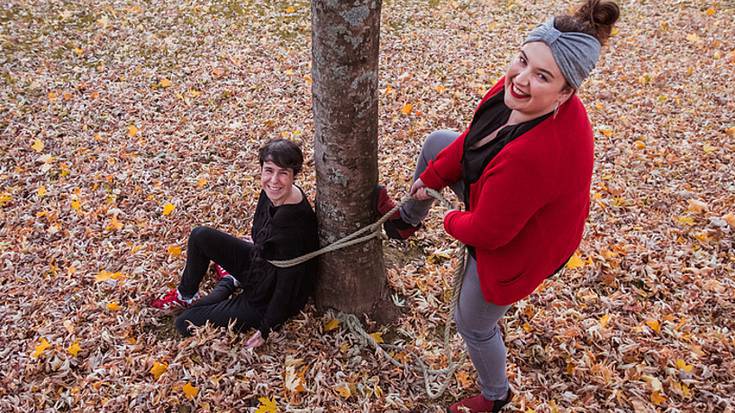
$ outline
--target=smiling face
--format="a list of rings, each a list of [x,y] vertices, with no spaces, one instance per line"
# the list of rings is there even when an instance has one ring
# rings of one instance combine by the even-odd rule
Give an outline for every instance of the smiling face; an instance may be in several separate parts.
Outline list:
[[[283,168],[270,161],[265,161],[262,166],[261,173],[261,182],[262,188],[272,203],[276,206],[282,205],[288,198],[291,193],[294,182],[294,176],[293,169],[289,168]]]
[[[505,81],[504,104],[517,113],[514,122],[521,122],[533,119],[550,112],[569,98],[575,90],[567,86],[566,81],[554,59],[550,48],[542,42],[531,42],[523,45],[519,53],[513,60],[506,73]]]

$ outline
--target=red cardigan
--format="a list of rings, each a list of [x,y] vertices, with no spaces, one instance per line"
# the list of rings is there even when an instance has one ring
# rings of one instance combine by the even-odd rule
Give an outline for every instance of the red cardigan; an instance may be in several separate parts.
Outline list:
[[[471,187],[468,211],[453,211],[445,216],[444,227],[447,233],[465,244],[475,247],[481,289],[486,300],[497,305],[508,305],[528,296],[572,255],[580,243],[590,204],[590,188],[593,165],[593,131],[585,110],[576,94],[560,106],[556,117],[549,117],[505,146],[488,164],[480,177]],[[437,155],[420,177],[427,187],[439,189],[462,179],[462,157],[464,140],[469,128]],[[480,105],[494,94],[502,91],[504,79],[500,78],[482,100]]]

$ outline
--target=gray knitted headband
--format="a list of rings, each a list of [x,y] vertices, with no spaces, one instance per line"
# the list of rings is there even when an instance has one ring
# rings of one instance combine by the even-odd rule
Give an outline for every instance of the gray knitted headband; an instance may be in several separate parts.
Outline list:
[[[540,41],[546,44],[551,50],[552,54],[564,77],[571,86],[578,88],[594,67],[600,55],[601,44],[595,37],[585,33],[577,32],[562,32],[554,27],[554,16],[530,32],[523,44]]]

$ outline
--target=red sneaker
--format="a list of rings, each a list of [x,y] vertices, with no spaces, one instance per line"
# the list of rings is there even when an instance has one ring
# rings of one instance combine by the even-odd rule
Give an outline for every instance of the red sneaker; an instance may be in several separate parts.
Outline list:
[[[161,298],[153,300],[150,304],[151,307],[161,310],[174,312],[175,311],[181,311],[191,306],[191,304],[199,298],[198,292],[192,299],[183,299],[179,293],[177,288],[174,288]]]
[[[219,282],[222,278],[228,275],[230,275],[230,273],[228,272],[218,264],[215,262],[213,266],[216,274],[216,278]]]
[[[481,394],[473,397],[462,400],[454,404],[447,408],[447,413],[458,413],[462,412],[471,413],[494,413],[498,412],[512,400],[513,394],[509,388],[506,398],[502,400],[486,400]]]
[[[421,224],[415,226],[408,223],[403,220],[400,215],[400,211],[396,210],[383,225],[385,231],[389,238],[403,240],[407,239],[421,227]],[[373,200],[374,208],[381,217],[390,211],[397,205],[389,196],[385,187],[381,185],[377,185],[374,191]]]

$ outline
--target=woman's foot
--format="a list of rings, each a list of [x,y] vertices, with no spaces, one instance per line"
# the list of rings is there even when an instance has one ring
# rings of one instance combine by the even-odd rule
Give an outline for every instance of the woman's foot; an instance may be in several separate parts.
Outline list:
[[[452,413],[458,413],[462,412],[473,413],[493,413],[498,412],[512,400],[513,394],[509,388],[506,398],[502,400],[487,400],[481,395],[476,396],[462,400],[454,404],[447,408],[447,412]]]
[[[400,211],[396,210],[383,225],[385,231],[389,238],[403,240],[407,239],[421,227],[421,224],[415,226],[406,222],[401,218]],[[373,202],[373,207],[381,217],[395,208],[396,204],[390,197],[387,192],[386,188],[381,185],[377,185],[374,191]]]
[[[227,271],[218,264],[215,262],[213,266],[216,274],[216,278],[219,282],[222,278],[228,275],[231,275]]]
[[[199,294],[197,292],[192,298],[186,298],[182,297],[177,288],[172,288],[167,294],[160,298],[153,300],[150,304],[151,307],[161,310],[173,313],[182,311],[190,306],[199,298]]]

